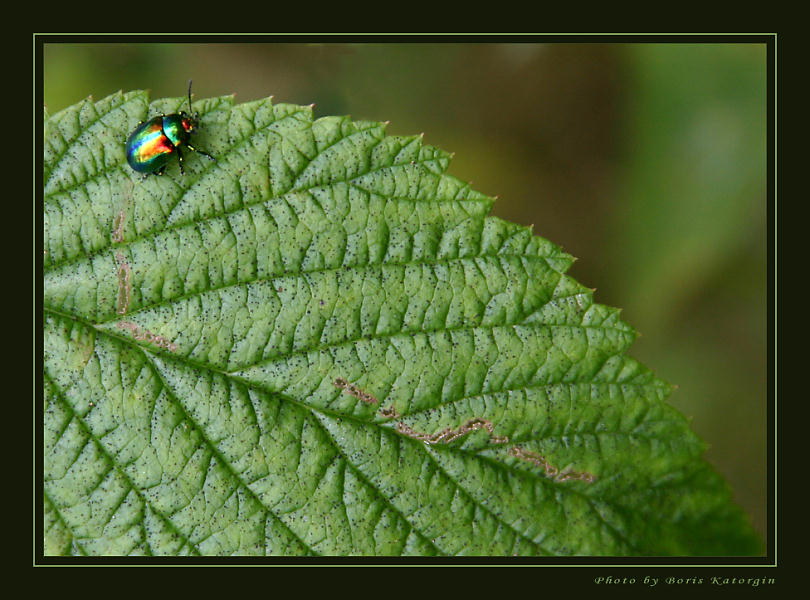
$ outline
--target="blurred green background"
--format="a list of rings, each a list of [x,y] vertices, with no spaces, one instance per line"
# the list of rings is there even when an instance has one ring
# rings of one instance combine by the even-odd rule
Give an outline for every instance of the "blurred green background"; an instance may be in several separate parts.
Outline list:
[[[579,258],[570,275],[596,290],[597,302],[623,308],[623,317],[642,334],[629,353],[679,387],[670,402],[692,419],[695,430],[712,445],[706,456],[729,481],[736,501],[748,512],[757,531],[766,536],[766,48],[764,44],[439,43],[300,43],[154,44],[46,44],[44,48],[44,101],[52,114],[92,94],[97,100],[118,90],[150,89],[154,98],[185,95],[188,78],[193,78],[195,98],[236,93],[239,102],[273,95],[276,101],[315,105],[315,115],[348,114],[356,119],[390,121],[389,134],[425,133],[425,142],[456,153],[449,173],[472,183],[476,190],[499,197],[493,214],[528,226]]]

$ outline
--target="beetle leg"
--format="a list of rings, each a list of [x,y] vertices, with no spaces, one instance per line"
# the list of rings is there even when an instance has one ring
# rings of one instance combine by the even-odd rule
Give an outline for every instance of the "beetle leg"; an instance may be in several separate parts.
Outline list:
[[[175,150],[178,156],[179,164],[181,175],[185,175],[183,163],[184,159],[181,150],[179,146],[175,146]]]
[[[214,161],[216,161],[216,160],[213,156],[206,152],[198,149],[186,143],[185,146],[191,150],[198,153],[203,155]]]
[[[159,176],[163,174],[166,168],[166,165],[163,165],[159,170],[155,172],[156,173],[154,174]]]

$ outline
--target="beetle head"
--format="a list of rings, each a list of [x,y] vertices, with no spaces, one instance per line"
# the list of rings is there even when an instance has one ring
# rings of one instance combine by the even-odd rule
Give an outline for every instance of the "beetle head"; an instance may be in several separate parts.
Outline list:
[[[191,92],[192,80],[189,79],[188,93],[189,113],[182,111],[179,113],[182,118],[182,125],[186,132],[191,133],[197,126],[199,122],[199,112],[193,112],[191,101]]]

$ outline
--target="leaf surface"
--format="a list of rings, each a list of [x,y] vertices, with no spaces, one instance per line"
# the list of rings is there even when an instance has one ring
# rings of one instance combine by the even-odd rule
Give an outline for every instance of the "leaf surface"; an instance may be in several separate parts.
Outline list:
[[[46,555],[721,555],[758,553],[759,543],[721,480],[701,458],[705,446],[666,400],[672,388],[626,354],[637,333],[611,308],[594,303],[592,292],[565,274],[574,259],[527,228],[488,216],[493,200],[446,173],[450,156],[415,137],[386,136],[384,124],[331,117],[313,120],[310,108],[263,100],[235,106],[229,96],[196,102],[202,124],[192,143],[217,157],[215,162],[185,150],[185,177],[173,160],[163,176],[143,178],[126,165],[124,141],[140,120],[183,109],[184,97],[154,101],[139,91],[81,103],[46,119],[44,174],[44,523]]]

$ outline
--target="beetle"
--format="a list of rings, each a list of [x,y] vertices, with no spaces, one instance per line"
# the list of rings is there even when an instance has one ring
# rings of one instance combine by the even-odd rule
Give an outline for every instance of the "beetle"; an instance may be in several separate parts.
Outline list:
[[[190,79],[188,89],[189,114],[183,111],[169,115],[161,114],[145,122],[141,121],[129,135],[126,142],[126,155],[128,163],[136,172],[145,173],[145,178],[150,174],[162,175],[170,158],[177,155],[180,171],[184,176],[182,146],[216,161],[213,156],[192,146],[189,142],[191,135],[199,125],[199,113],[191,113],[191,87],[192,83]]]

